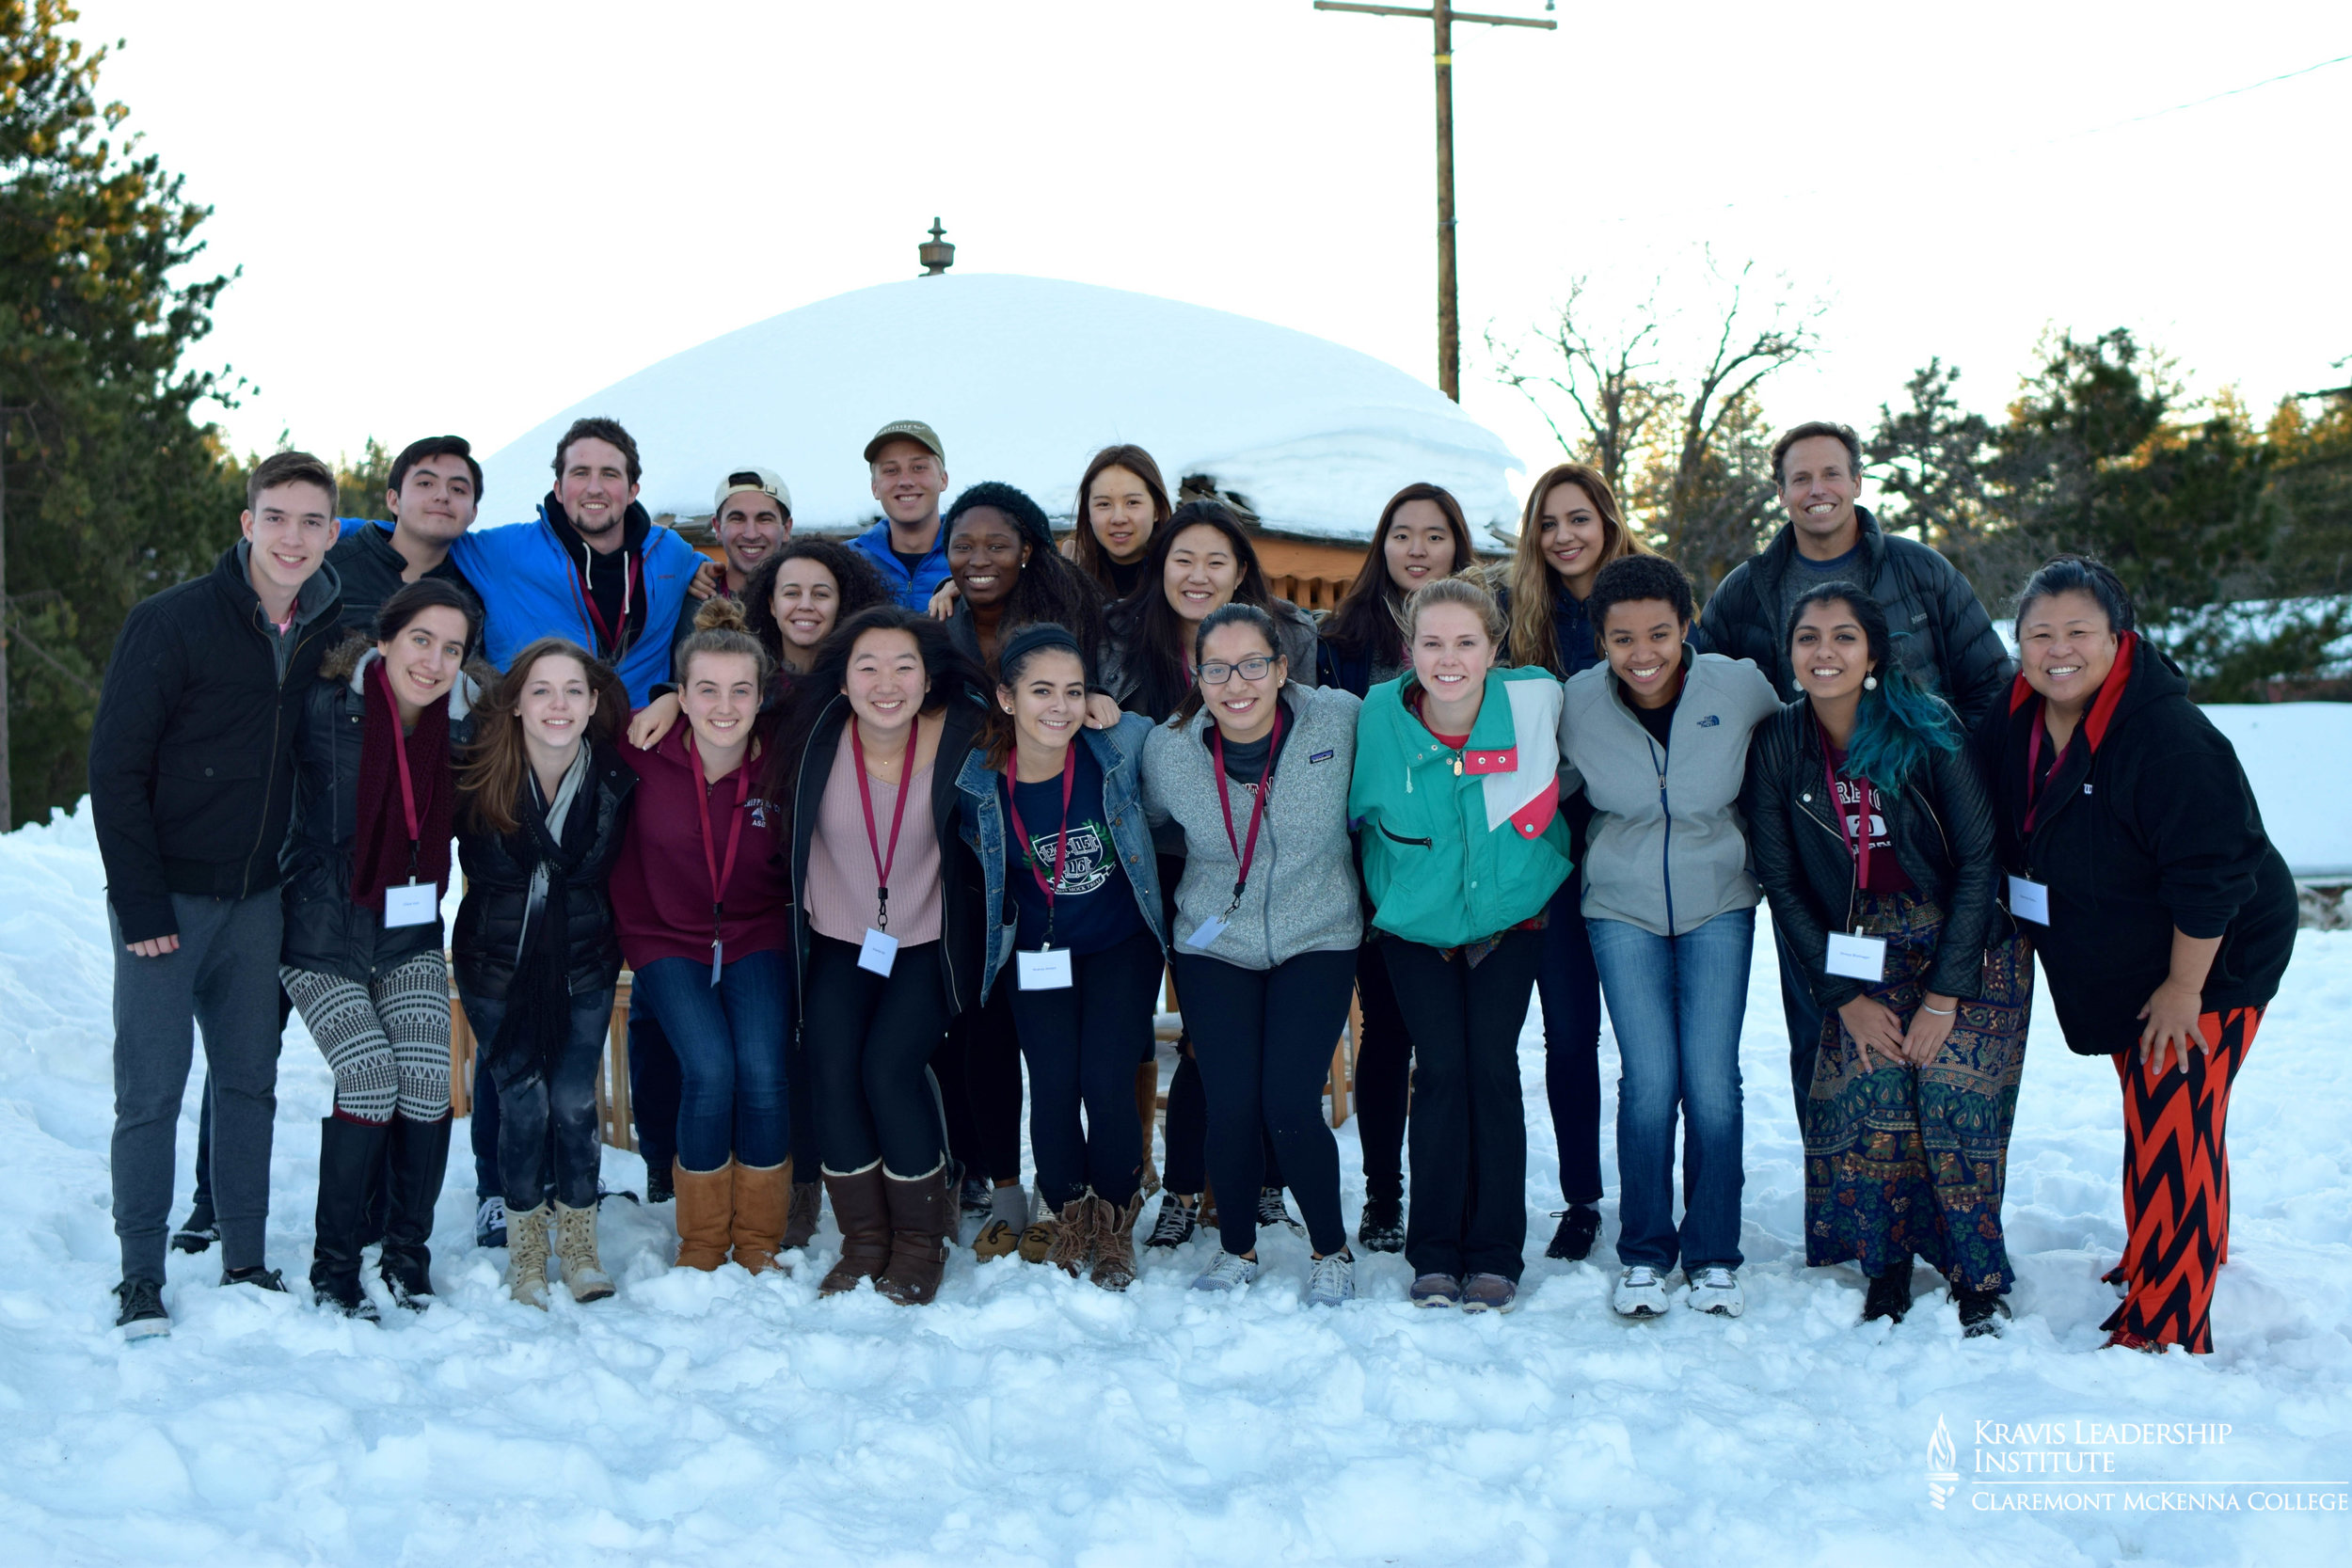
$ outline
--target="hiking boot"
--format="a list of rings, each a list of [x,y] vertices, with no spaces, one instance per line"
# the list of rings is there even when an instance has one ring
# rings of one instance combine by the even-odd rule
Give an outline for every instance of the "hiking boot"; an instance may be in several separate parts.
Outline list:
[[[1057,1233],[1045,1258],[1047,1263],[1074,1277],[1091,1265],[1095,1248],[1093,1197],[1089,1190],[1064,1206],[1059,1212]]]
[[[1164,1191],[1155,1219],[1154,1227],[1145,1243],[1150,1248],[1174,1249],[1189,1241],[1198,1227],[1199,1216],[1197,1204],[1188,1204],[1175,1193]]]
[[[1907,1259],[1881,1275],[1870,1278],[1861,1321],[1865,1323],[1883,1319],[1896,1323],[1902,1322],[1912,1304],[1911,1261]]]
[[[371,1323],[380,1323],[380,1315],[376,1307],[365,1294],[358,1276],[337,1274],[323,1277],[314,1275],[312,1281],[314,1305],[324,1309],[331,1309],[347,1318]]]
[[[1116,1206],[1100,1197],[1093,1198],[1094,1263],[1089,1278],[1093,1285],[1110,1291],[1124,1291],[1136,1279],[1137,1271],[1133,1233],[1145,1196],[1139,1188],[1124,1206]]]
[[[1480,1273],[1469,1276],[1462,1286],[1461,1307],[1467,1313],[1493,1311],[1500,1314],[1512,1312],[1517,1305],[1518,1286],[1515,1281],[1497,1274]]]
[[[819,1182],[796,1180],[792,1185],[788,1216],[782,1239],[782,1250],[804,1248],[810,1243],[818,1227],[821,1202],[821,1188]]]
[[[597,1243],[596,1208],[573,1209],[558,1201],[555,1205],[555,1251],[563,1279],[575,1301],[583,1304],[609,1298],[615,1293],[615,1284],[601,1265]]]
[[[1461,1283],[1449,1275],[1433,1273],[1417,1275],[1408,1290],[1408,1301],[1414,1307],[1430,1308],[1458,1307],[1462,1300]]]
[[[1734,1270],[1722,1266],[1705,1266],[1693,1274],[1685,1268],[1689,1288],[1684,1304],[1693,1310],[1733,1318],[1740,1316],[1744,1309],[1744,1297]]]
[[[505,1248],[508,1244],[508,1226],[506,1211],[502,1196],[493,1196],[482,1199],[478,1207],[474,1227],[474,1244],[479,1248]]]
[[[174,1250],[190,1255],[201,1254],[220,1240],[220,1234],[210,1202],[195,1204],[187,1220],[172,1236],[170,1244]]]
[[[1359,1241],[1369,1251],[1378,1253],[1396,1253],[1402,1251],[1405,1243],[1405,1218],[1401,1197],[1391,1195],[1369,1195],[1359,1217]]]
[[[994,1209],[993,1185],[987,1177],[971,1171],[967,1167],[958,1189],[958,1207],[962,1217],[993,1217]]]
[[[1964,1338],[1998,1335],[2000,1319],[2010,1316],[2010,1311],[1999,1291],[1972,1290],[1957,1286],[1952,1292],[1958,1306],[1959,1320]]]
[[[223,1287],[248,1285],[265,1291],[286,1294],[287,1290],[280,1272],[261,1264],[240,1269],[225,1269],[218,1283]]]
[[[1277,1227],[1285,1227],[1295,1234],[1304,1236],[1306,1232],[1305,1225],[1290,1213],[1284,1202],[1283,1189],[1278,1186],[1261,1188],[1257,1203],[1257,1225],[1262,1230]]]
[[[657,1164],[649,1161],[647,1166],[644,1202],[649,1205],[675,1201],[675,1182],[672,1164],[666,1163]]]
[[[1612,1309],[1620,1316],[1636,1319],[1662,1317],[1668,1308],[1669,1297],[1659,1270],[1647,1265],[1629,1265],[1624,1267],[1612,1296]]]
[[[755,1275],[773,1270],[788,1218],[793,1167],[788,1158],[778,1164],[760,1168],[736,1164],[731,1238],[734,1260]]]
[[[116,1326],[121,1330],[126,1341],[168,1337],[171,1325],[168,1314],[160,1298],[160,1286],[157,1282],[131,1277],[120,1282],[115,1291],[120,1305]]]
[[[1559,1213],[1561,1222],[1546,1250],[1546,1258],[1563,1260],[1583,1260],[1588,1257],[1599,1232],[1601,1221],[1597,1209],[1590,1205],[1573,1204]]]
[[[510,1258],[507,1282],[511,1299],[544,1311],[547,1307],[548,1263],[549,1257],[549,1206],[544,1203],[530,1210],[507,1215]]]
[[[1306,1307],[1337,1307],[1356,1297],[1355,1260],[1350,1253],[1343,1252],[1313,1259],[1303,1301]]]
[[[678,1164],[674,1168],[678,1244],[675,1265],[712,1273],[727,1262],[735,1224],[737,1167],[731,1159],[712,1171],[692,1171]]]
[[[1254,1283],[1259,1276],[1260,1267],[1258,1260],[1228,1253],[1220,1249],[1194,1281],[1190,1289],[1221,1293],[1235,1291]]]
[[[890,1256],[876,1288],[898,1305],[929,1305],[935,1297],[944,1276],[956,1224],[954,1189],[945,1164],[938,1170],[910,1179],[883,1173],[891,1231]]]
[[[862,1280],[880,1278],[890,1256],[891,1237],[890,1216],[882,1169],[879,1162],[849,1176],[824,1171],[822,1176],[842,1237],[842,1253],[819,1284],[819,1297],[839,1294],[855,1289]]]

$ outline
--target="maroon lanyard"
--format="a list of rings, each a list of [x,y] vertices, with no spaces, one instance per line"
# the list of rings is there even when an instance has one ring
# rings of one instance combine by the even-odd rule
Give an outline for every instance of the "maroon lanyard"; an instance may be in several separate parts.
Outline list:
[[[585,614],[599,640],[598,652],[617,655],[620,647],[620,637],[625,634],[635,590],[642,580],[642,561],[637,555],[626,555],[623,602],[618,633],[609,626],[596,604],[585,571],[575,569],[572,574],[575,591]]]
[[[719,858],[708,813],[709,784],[705,779],[691,727],[685,740],[685,751],[694,777],[701,827],[702,846],[713,895],[713,955],[719,951],[724,893],[737,861],[750,780],[750,757],[746,756],[737,769],[738,784],[723,862]]]
[[[865,763],[865,755],[857,720],[853,716],[850,721],[856,775],[867,834],[878,879],[878,930],[887,931],[888,883],[908,796],[912,763],[919,733],[919,722],[911,728],[902,758],[901,776],[893,813],[887,851],[881,846]]]
[[[1237,910],[1243,895],[1270,788],[1282,726],[1282,714],[1278,705],[1268,741],[1267,761],[1255,795],[1245,840],[1236,840],[1223,758],[1221,733],[1212,724],[1210,739],[1225,830],[1238,862],[1237,877],[1227,916]]]
[[[1066,863],[1070,805],[1073,799],[1076,763],[1076,747],[1074,743],[1066,750],[1062,779],[1061,823],[1056,845],[1054,873],[1050,881],[1039,867],[1018,809],[1013,753],[1009,751],[1005,766],[1009,816],[1013,832],[1021,847],[1024,860],[1046,896],[1048,910],[1045,945],[1049,946],[1057,891],[1063,881]]]
[[[1830,800],[1838,819],[1841,835],[1856,863],[1857,886],[1868,887],[1871,835],[1869,824],[1871,787],[1867,779],[1857,777],[1855,781],[1859,800],[1858,846],[1856,822],[1849,818],[1838,788],[1836,773],[1830,760],[1831,743],[1825,729],[1821,729],[1825,777]]]
[[[391,727],[405,824],[410,845],[410,869],[413,881],[421,832],[419,810],[407,759],[405,736],[386,662],[379,658],[377,664],[388,703],[391,710]]]

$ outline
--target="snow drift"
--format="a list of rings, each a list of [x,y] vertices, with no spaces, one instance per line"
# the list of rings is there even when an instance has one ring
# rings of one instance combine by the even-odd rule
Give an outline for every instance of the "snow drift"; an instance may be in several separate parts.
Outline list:
[[[2095,1352],[2111,1298],[2095,1278],[2121,1247],[2118,1093],[2106,1064],[2072,1057],[2038,1017],[2012,1147],[2008,1227],[2022,1279],[2004,1338],[1964,1342],[1940,1293],[1899,1326],[1859,1326],[1860,1275],[1802,1267],[1802,1179],[1769,941],[1760,938],[1746,1022],[1746,1317],[1624,1324],[1608,1314],[1604,1268],[1534,1260],[1512,1318],[1413,1311],[1401,1258],[1368,1259],[1361,1301],[1336,1311],[1303,1310],[1304,1242],[1270,1236],[1267,1281],[1235,1301],[1205,1302],[1185,1289],[1208,1243],[1148,1257],[1137,1287],[1116,1297],[1039,1267],[956,1256],[938,1306],[902,1310],[867,1292],[818,1304],[814,1284],[838,1245],[831,1225],[785,1275],[672,1273],[669,1213],[611,1200],[603,1225],[617,1299],[540,1314],[503,1299],[501,1255],[469,1248],[470,1171],[456,1158],[437,1219],[435,1309],[375,1327],[321,1314],[305,1298],[215,1289],[217,1257],[172,1258],[172,1338],[131,1348],[111,1331],[117,1255],[108,1216],[109,972],[100,869],[87,811],[0,838],[0,1144],[8,1153],[0,1252],[0,1532],[8,1563],[697,1564],[1565,1563],[2314,1563],[2343,1559],[2352,1494],[2352,933],[2308,932],[2233,1096],[2234,1229],[2208,1359]],[[272,1260],[296,1280],[305,1271],[326,1072],[298,1022],[286,1038],[275,1160]],[[1520,1046],[1531,1123],[1531,1256],[1557,1195],[1537,1027]],[[182,1123],[179,1213],[185,1212],[196,1125],[193,1095]],[[1340,1132],[1350,1216],[1362,1197],[1353,1126]],[[607,1151],[608,1181],[640,1184],[637,1159]]]

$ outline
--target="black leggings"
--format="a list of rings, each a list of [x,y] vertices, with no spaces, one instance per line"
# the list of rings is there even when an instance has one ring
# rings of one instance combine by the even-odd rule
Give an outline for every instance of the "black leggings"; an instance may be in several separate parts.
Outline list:
[[[1009,995],[1023,1052],[1029,1065],[1032,1151],[1045,1202],[1057,1212],[1091,1186],[1096,1195],[1122,1208],[1138,1191],[1141,1157],[1140,1129],[1135,1111],[1135,1062],[1152,1033],[1154,997],[1161,978],[1162,958],[1158,942],[1142,930],[1108,949],[1073,958],[1074,984],[1069,988],[1019,991],[1015,973],[999,977],[998,990]]]
[[[1543,955],[1545,931],[1511,930],[1473,969],[1458,951],[1449,958],[1435,948],[1391,937],[1381,942],[1414,1046],[1413,1186],[1406,1236],[1406,1258],[1417,1275],[1498,1274],[1515,1282],[1520,1277],[1527,1226],[1525,1196],[1527,1133],[1517,1050]]]
[[[1218,1192],[1219,1227],[1225,1251],[1247,1254],[1256,1246],[1255,1196],[1264,1179],[1263,1140],[1271,1138],[1318,1255],[1341,1252],[1347,1243],[1339,1205],[1339,1164],[1335,1139],[1321,1112],[1322,1090],[1353,990],[1356,953],[1352,949],[1300,954],[1266,971],[1248,970],[1200,954],[1180,951],[1175,959],[1180,997],[1189,1021],[1208,1108],[1208,1167]]]
[[[825,1169],[838,1175],[858,1172],[881,1160],[888,1172],[906,1179],[925,1175],[941,1165],[946,1148],[939,1092],[928,1068],[950,1020],[939,976],[936,941],[900,948],[889,980],[858,967],[858,945],[811,933],[803,1028],[815,1083],[815,1106]]]
[[[1383,951],[1390,942],[1367,941],[1357,952],[1356,976],[1362,1024],[1353,1069],[1362,1163],[1368,1196],[1401,1199],[1404,1189],[1404,1153],[1413,1063],[1412,1042]]]
[[[934,1069],[948,1113],[947,1121],[950,1150],[971,1175],[1016,1184],[1021,1177],[1022,1048],[1011,1001],[1015,981],[1009,963],[982,1006],[965,1011],[951,1023]]]

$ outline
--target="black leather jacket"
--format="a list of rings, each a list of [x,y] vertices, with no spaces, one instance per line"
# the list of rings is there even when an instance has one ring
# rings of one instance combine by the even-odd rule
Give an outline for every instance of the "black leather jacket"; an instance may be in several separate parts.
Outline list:
[[[503,1004],[514,976],[532,870],[543,857],[540,834],[564,825],[535,826],[527,800],[517,803],[518,832],[501,835],[474,829],[462,807],[457,819],[459,852],[466,885],[452,935],[452,958],[461,996]],[[623,961],[607,882],[621,844],[637,776],[612,748],[600,745],[591,752],[586,791],[573,805],[573,816],[592,812],[587,843],[567,879],[565,913],[568,943],[567,993],[577,996],[613,987]]]
[[[1857,895],[1855,862],[1826,793],[1824,753],[1808,699],[1799,699],[1758,726],[1753,737],[1742,796],[1756,876],[1770,899],[1774,921],[1804,965],[1810,990],[1825,1011],[1868,992],[1865,982],[1826,973],[1827,933],[1851,928],[1851,912]],[[1968,751],[1931,752],[1899,791],[1880,791],[1898,861],[1915,887],[1945,912],[1941,940],[1925,989],[1963,999],[1979,995],[1982,954],[1991,942],[2006,939],[2014,928],[1994,900],[1997,867],[1993,810]]]

